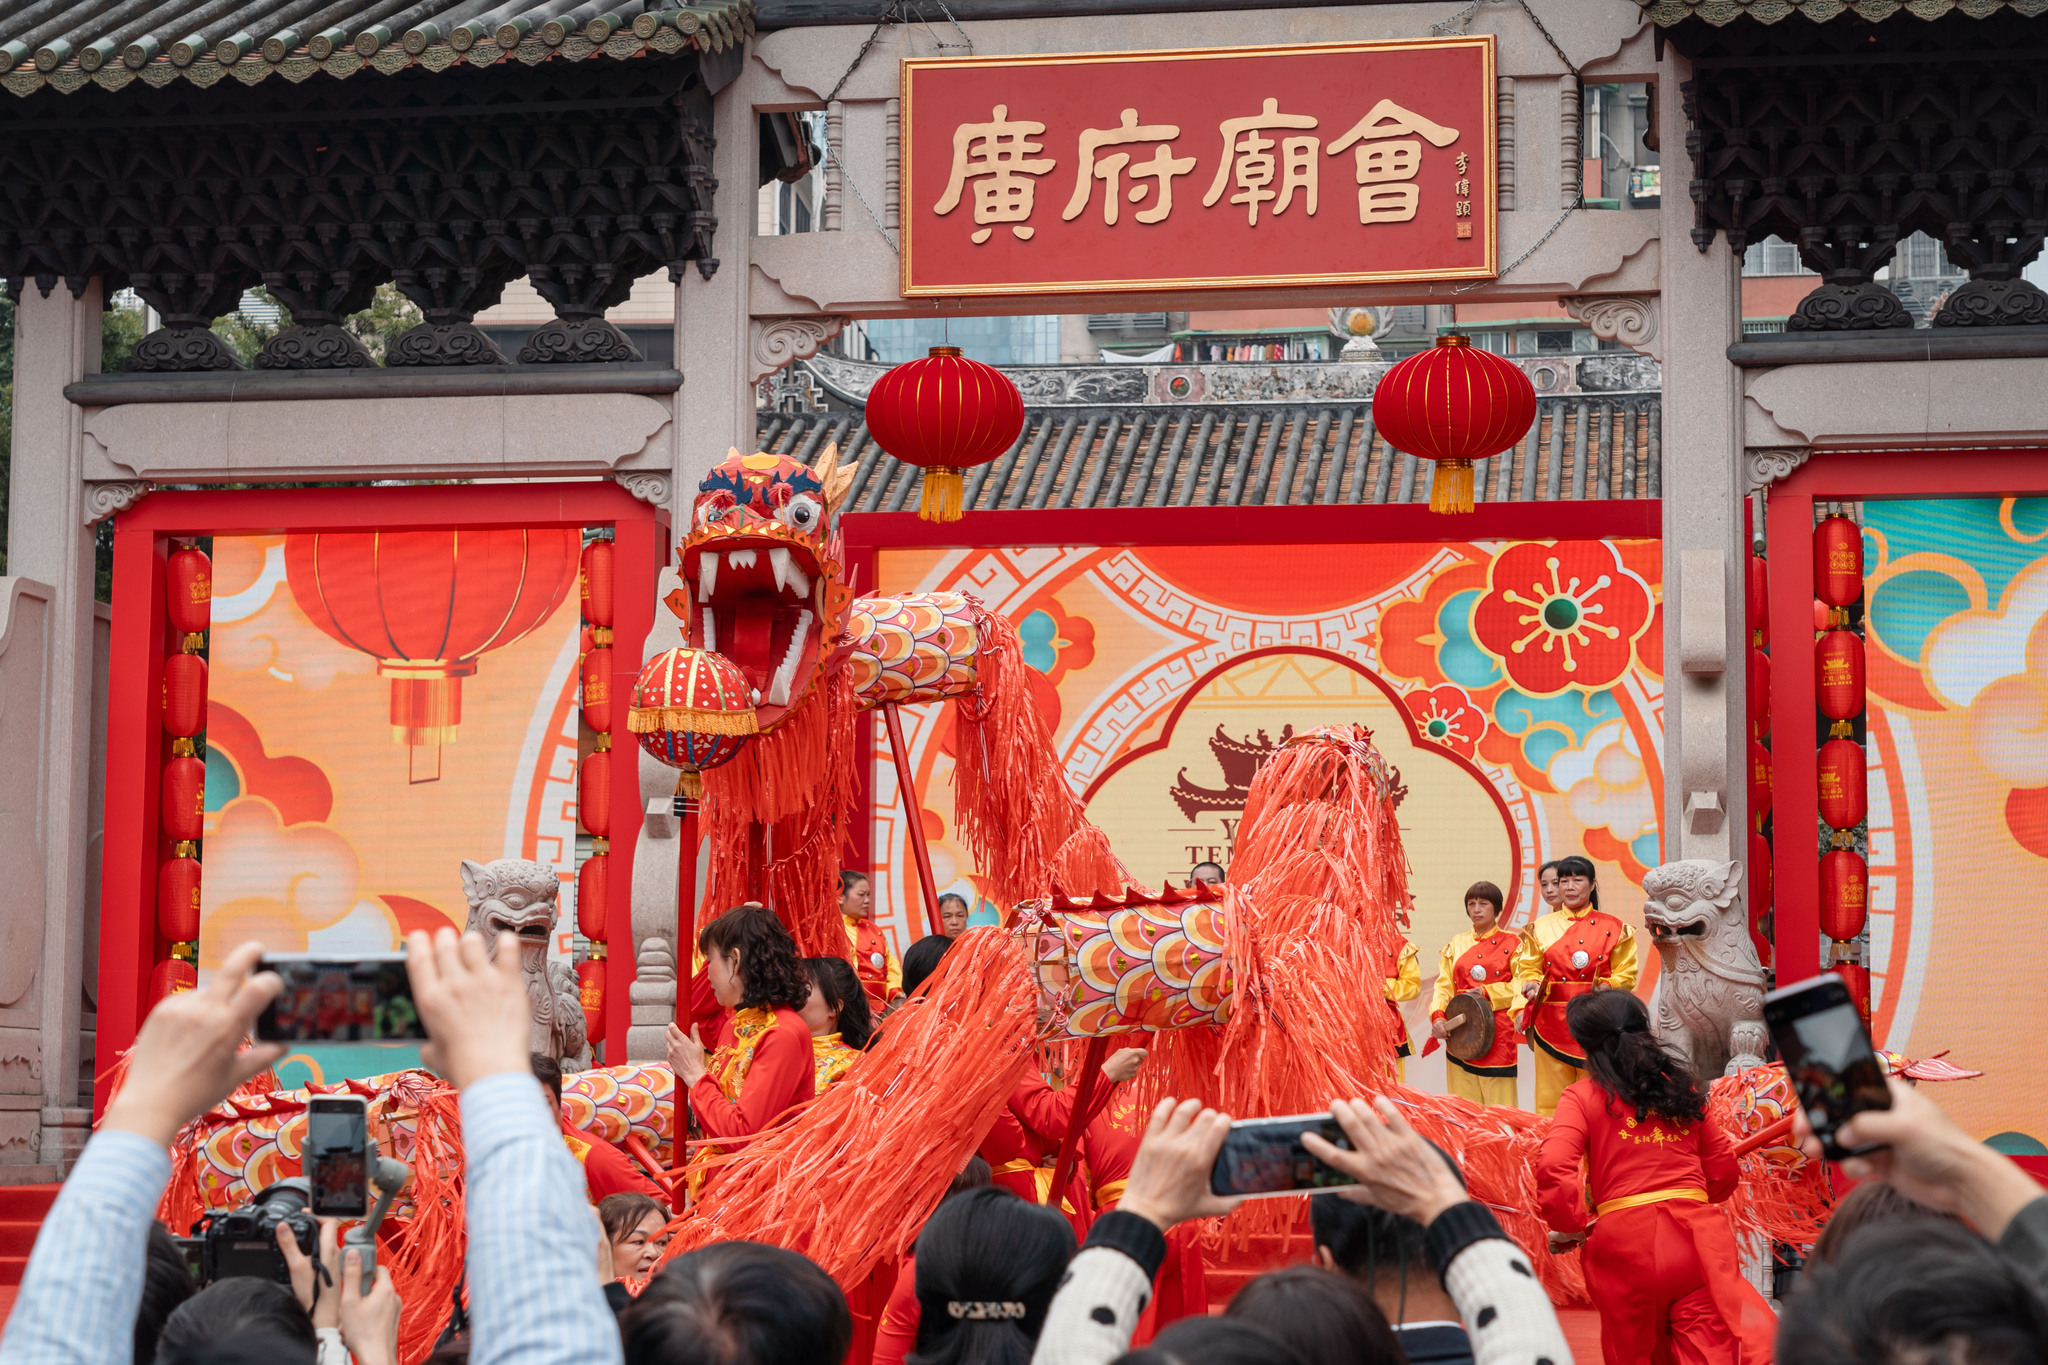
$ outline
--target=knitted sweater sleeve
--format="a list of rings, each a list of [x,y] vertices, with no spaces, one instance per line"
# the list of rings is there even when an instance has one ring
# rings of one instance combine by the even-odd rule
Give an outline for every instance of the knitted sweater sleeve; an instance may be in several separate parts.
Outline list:
[[[1573,1359],[1551,1303],[1521,1248],[1506,1238],[1492,1212],[1474,1201],[1451,1207],[1429,1224],[1424,1247],[1469,1334],[1475,1365],[1570,1365]]]
[[[1052,1302],[1032,1358],[1032,1365],[1106,1365],[1126,1352],[1140,1316],[1150,1298],[1153,1278],[1166,1254],[1165,1236],[1150,1221],[1133,1214],[1111,1209],[1100,1216],[1092,1226],[1085,1246],[1073,1260]]]

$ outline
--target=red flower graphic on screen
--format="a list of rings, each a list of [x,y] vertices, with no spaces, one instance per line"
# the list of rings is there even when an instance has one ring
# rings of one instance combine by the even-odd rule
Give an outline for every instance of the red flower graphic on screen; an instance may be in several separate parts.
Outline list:
[[[1487,728],[1485,716],[1463,689],[1453,684],[1445,684],[1429,689],[1409,692],[1404,699],[1422,738],[1469,758],[1473,756],[1476,744]]]
[[[1571,688],[1596,690],[1613,684],[1629,668],[1635,641],[1652,619],[1652,596],[1642,580],[1622,566],[1608,545],[1597,541],[1567,541],[1554,544],[1522,543],[1501,552],[1490,566],[1488,591],[1472,612],[1473,636],[1482,648],[1500,660],[1514,687],[1535,697],[1553,696]]]

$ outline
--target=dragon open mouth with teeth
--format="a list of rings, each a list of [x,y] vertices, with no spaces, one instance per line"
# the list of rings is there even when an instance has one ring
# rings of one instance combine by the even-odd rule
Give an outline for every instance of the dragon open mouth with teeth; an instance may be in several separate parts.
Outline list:
[[[853,594],[841,581],[839,539],[829,517],[853,472],[836,464],[836,451],[827,451],[812,468],[784,456],[734,452],[703,480],[693,511],[692,525],[680,548],[680,572],[689,586],[686,603],[671,603],[687,620],[691,644],[728,657],[747,678],[761,731],[772,730],[811,693],[842,629]]]

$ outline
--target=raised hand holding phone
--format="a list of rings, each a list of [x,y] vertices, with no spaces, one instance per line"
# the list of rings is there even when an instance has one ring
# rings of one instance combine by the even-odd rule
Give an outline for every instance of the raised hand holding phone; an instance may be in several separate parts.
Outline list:
[[[1842,978],[1828,973],[1774,990],[1765,997],[1764,1018],[1800,1103],[1805,1122],[1818,1139],[1825,1159],[1836,1161],[1875,1150],[1875,1146],[1843,1146],[1838,1140],[1842,1128],[1859,1113],[1890,1108],[1892,1102],[1885,1065],[1877,1056],[1861,1018]]]

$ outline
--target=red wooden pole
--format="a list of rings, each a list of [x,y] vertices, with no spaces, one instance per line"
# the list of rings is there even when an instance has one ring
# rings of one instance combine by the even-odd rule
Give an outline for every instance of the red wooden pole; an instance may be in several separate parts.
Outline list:
[[[1051,1204],[1060,1197],[1074,1168],[1077,1155],[1078,1139],[1085,1126],[1096,1088],[1101,1079],[1101,1068],[1107,1048],[1108,1036],[1099,1034],[1089,1039],[1081,1065],[1081,1075],[1075,1083],[1075,1098],[1067,1131],[1062,1140],[1055,1166],[1052,1184],[1044,1202]]]
[[[917,798],[905,742],[900,723],[897,704],[888,702],[881,708],[884,715],[910,842],[914,854],[920,887],[931,934],[943,933],[943,924],[938,908],[936,889],[923,827],[921,805]]]

